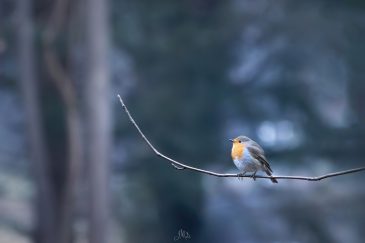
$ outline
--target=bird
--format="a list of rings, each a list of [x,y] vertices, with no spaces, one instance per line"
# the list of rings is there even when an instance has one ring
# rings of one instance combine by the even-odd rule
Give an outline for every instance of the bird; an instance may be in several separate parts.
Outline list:
[[[232,143],[231,157],[236,167],[241,171],[240,176],[244,176],[247,172],[252,173],[252,177],[255,181],[256,172],[260,170],[264,171],[268,176],[272,177],[273,172],[265,156],[265,153],[262,147],[257,143],[251,139],[246,136],[241,135],[233,139],[229,139]],[[272,183],[279,183],[275,178],[271,178]]]

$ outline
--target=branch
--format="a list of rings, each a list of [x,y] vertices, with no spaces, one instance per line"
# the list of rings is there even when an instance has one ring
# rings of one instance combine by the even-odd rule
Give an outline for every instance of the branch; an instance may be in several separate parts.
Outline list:
[[[179,170],[183,170],[185,169],[193,171],[204,174],[206,174],[218,177],[235,177],[240,178],[245,177],[252,178],[252,175],[246,175],[223,173],[218,173],[198,168],[187,165],[181,162],[175,160],[159,152],[152,144],[147,138],[141,130],[131,115],[128,109],[124,103],[120,95],[118,93],[118,97],[122,106],[130,121],[134,126],[147,144],[153,151],[156,155],[168,161],[175,168]],[[256,175],[255,178],[271,179],[273,178],[278,179],[295,180],[318,181],[328,178],[347,174],[354,173],[362,171],[365,171],[365,167],[356,168],[337,172],[327,174],[320,176],[313,177],[295,176],[266,176]]]

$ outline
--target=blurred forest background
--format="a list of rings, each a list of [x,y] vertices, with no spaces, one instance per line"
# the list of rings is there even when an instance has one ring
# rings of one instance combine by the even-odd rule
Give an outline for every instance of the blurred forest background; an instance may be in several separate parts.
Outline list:
[[[360,173],[338,177],[319,182],[291,181],[280,180],[276,186],[265,180],[218,178],[174,169],[151,152],[131,125],[120,106],[117,95],[121,94],[141,128],[161,152],[191,165],[220,172],[237,172],[229,156],[231,143],[227,139],[244,133],[264,146],[275,174],[312,176],[365,165],[365,2],[358,0],[339,1],[319,0],[298,1],[288,0],[227,0],[133,0],[0,0],[0,243],[35,243],[173,242],[182,230],[192,238],[179,241],[200,242],[362,242],[365,236],[365,175]]]

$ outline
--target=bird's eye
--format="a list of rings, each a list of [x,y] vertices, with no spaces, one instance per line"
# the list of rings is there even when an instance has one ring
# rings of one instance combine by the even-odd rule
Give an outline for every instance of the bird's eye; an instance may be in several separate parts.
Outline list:
[[[241,140],[237,141],[240,143],[241,143]]]

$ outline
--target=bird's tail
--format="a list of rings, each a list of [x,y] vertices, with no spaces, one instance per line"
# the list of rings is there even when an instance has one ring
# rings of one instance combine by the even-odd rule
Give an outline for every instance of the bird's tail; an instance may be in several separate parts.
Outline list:
[[[271,171],[267,170],[265,170],[266,174],[271,177],[272,175]],[[270,179],[272,182],[273,183],[278,183],[278,181],[274,178],[270,178]]]

